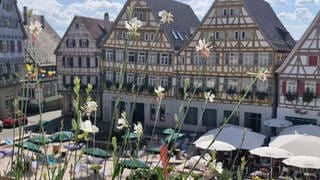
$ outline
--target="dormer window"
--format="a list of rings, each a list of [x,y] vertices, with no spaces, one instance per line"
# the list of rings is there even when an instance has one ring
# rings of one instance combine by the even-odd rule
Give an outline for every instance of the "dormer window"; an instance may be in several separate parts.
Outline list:
[[[85,48],[89,47],[89,43],[88,39],[81,39],[79,43],[80,45],[80,47]]]
[[[178,40],[179,38],[175,31],[171,31],[172,34],[175,39]]]
[[[138,20],[143,21],[147,20],[146,19],[146,14],[145,16],[146,13],[142,11],[135,11],[134,14],[134,18],[135,16]]]
[[[67,39],[66,42],[68,48],[72,48],[76,46],[76,43],[74,39]]]

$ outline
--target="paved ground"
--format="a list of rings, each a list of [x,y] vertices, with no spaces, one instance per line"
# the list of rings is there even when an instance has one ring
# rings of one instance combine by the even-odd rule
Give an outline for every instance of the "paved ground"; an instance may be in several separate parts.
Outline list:
[[[57,119],[61,117],[61,110],[56,110],[58,111],[52,111],[43,113],[42,118],[44,120],[50,120]],[[12,128],[5,128],[1,130],[3,131],[1,132],[0,133],[0,141],[4,140],[7,137],[12,137],[14,132],[14,129]],[[31,115],[33,116],[28,116],[28,125],[25,126],[25,129],[29,129],[27,128],[30,127],[38,123],[40,119],[40,115]],[[15,128],[16,133],[18,132],[19,128],[17,128],[19,127]]]

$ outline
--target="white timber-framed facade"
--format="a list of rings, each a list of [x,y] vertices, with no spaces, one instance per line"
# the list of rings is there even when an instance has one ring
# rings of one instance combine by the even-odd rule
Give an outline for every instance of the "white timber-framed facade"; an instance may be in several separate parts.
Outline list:
[[[127,118],[134,123],[140,121],[147,129],[152,126],[156,117],[156,113],[157,103],[154,89],[161,85],[166,89],[166,97],[163,101],[159,115],[159,126],[166,127],[170,127],[174,126],[174,113],[178,111],[176,95],[176,72],[174,68],[175,57],[180,47],[190,38],[190,30],[194,29],[198,26],[199,21],[189,5],[171,0],[128,0],[119,14],[109,34],[101,44],[103,51],[103,70],[105,82],[105,87],[103,95],[103,119],[107,122],[111,122],[113,118],[114,106],[116,99],[120,98],[119,107],[119,113],[125,110],[127,112],[133,112],[133,116]],[[125,21],[129,21],[131,17],[127,17],[126,11],[129,6],[133,8],[133,14],[138,20],[142,21],[142,27],[137,31],[141,35],[134,40],[130,40],[126,52],[127,32],[125,28]],[[173,13],[174,21],[170,24],[162,24],[157,32],[160,21],[158,16],[158,12],[164,10]],[[125,64],[124,82],[123,87],[119,93],[118,87],[120,80],[120,74],[121,66]],[[139,95],[135,101],[134,95],[131,91],[133,84],[140,88]],[[128,56],[127,63],[123,63]],[[119,117],[119,114],[114,115]]]
[[[194,86],[200,85],[199,102],[204,101],[201,100],[202,92],[211,90],[216,96],[215,102],[209,104],[205,113],[212,114],[208,117],[204,117],[200,123],[202,130],[206,130],[214,128],[220,125],[232,112],[236,104],[244,93],[250,82],[251,77],[247,72],[256,72],[260,68],[268,69],[270,73],[268,75],[268,80],[264,82],[258,81],[255,83],[242,104],[235,114],[235,116],[230,119],[229,123],[247,127],[255,131],[267,134],[271,131],[264,125],[263,121],[276,116],[277,98],[277,82],[274,72],[290,52],[295,42],[277,17],[268,3],[262,0],[216,0],[204,18],[201,24],[187,45],[185,45],[179,54],[177,61],[177,80],[179,85],[183,78],[189,78]],[[199,39],[206,39],[212,47],[211,52],[208,58],[202,58],[194,47],[198,44]],[[193,106],[195,112],[199,115],[202,110],[202,106]],[[194,128],[198,122],[199,118],[191,123],[190,128]]]
[[[319,11],[315,18],[285,61],[277,71],[279,78],[279,103],[277,115],[278,118],[285,119],[291,121],[296,125],[303,124],[309,124],[320,125],[320,57],[320,13]]]
[[[109,16],[106,12],[104,20],[103,20],[80,16],[75,16],[64,35],[55,51],[57,64],[58,86],[58,91],[63,97],[63,104],[62,111],[64,115],[73,115],[73,105],[72,105],[74,93],[73,92],[73,81],[76,77],[80,78],[81,82],[80,97],[81,101],[84,101],[85,95],[85,89],[89,83],[93,85],[93,89],[90,95],[98,104],[97,118],[101,119],[102,95],[102,89],[103,85],[101,81],[101,52],[97,45],[102,36],[104,36],[107,32],[112,23],[109,20]]]

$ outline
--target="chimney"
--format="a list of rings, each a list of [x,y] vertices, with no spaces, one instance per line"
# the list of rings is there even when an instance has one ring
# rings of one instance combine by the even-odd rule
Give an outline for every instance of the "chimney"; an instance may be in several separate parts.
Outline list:
[[[45,23],[44,16],[42,14],[40,17],[40,22],[42,25],[42,29],[46,28],[45,27]]]
[[[27,8],[25,5],[23,8],[23,23],[24,25],[28,25],[28,15]]]
[[[104,15],[104,19],[107,24],[109,21],[109,14],[106,12]]]

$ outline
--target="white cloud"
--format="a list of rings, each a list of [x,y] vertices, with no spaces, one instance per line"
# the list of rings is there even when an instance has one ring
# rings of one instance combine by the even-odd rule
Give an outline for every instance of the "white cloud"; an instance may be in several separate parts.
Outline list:
[[[295,3],[296,6],[300,6],[313,5],[320,4],[320,0],[296,0]]]
[[[57,31],[60,35],[63,35],[66,29],[75,15],[88,16],[100,19],[103,19],[105,12],[108,12],[111,19],[115,19],[124,4],[118,1],[113,1],[107,0],[109,1],[93,0],[86,0],[83,2],[75,2],[68,4],[70,5],[65,5],[61,3],[57,0],[25,0],[21,1],[18,1],[18,5],[21,10],[23,6],[27,6],[29,9],[33,9],[33,14],[38,14],[45,15],[45,17],[49,22],[50,24],[54,26]]]
[[[271,6],[282,5],[280,6],[288,5],[288,1],[286,0],[265,0],[270,3]]]
[[[299,21],[297,22],[306,24],[304,23],[311,21],[314,17],[311,12],[308,8],[302,7],[304,8],[296,8],[294,12],[292,13],[282,12],[277,15],[281,18],[279,19],[290,20]]]
[[[215,0],[202,0],[201,2],[198,0],[179,0],[179,1],[184,3],[190,5],[193,10],[200,20],[201,19],[206,15],[206,14],[209,9],[212,5],[214,1]]]

